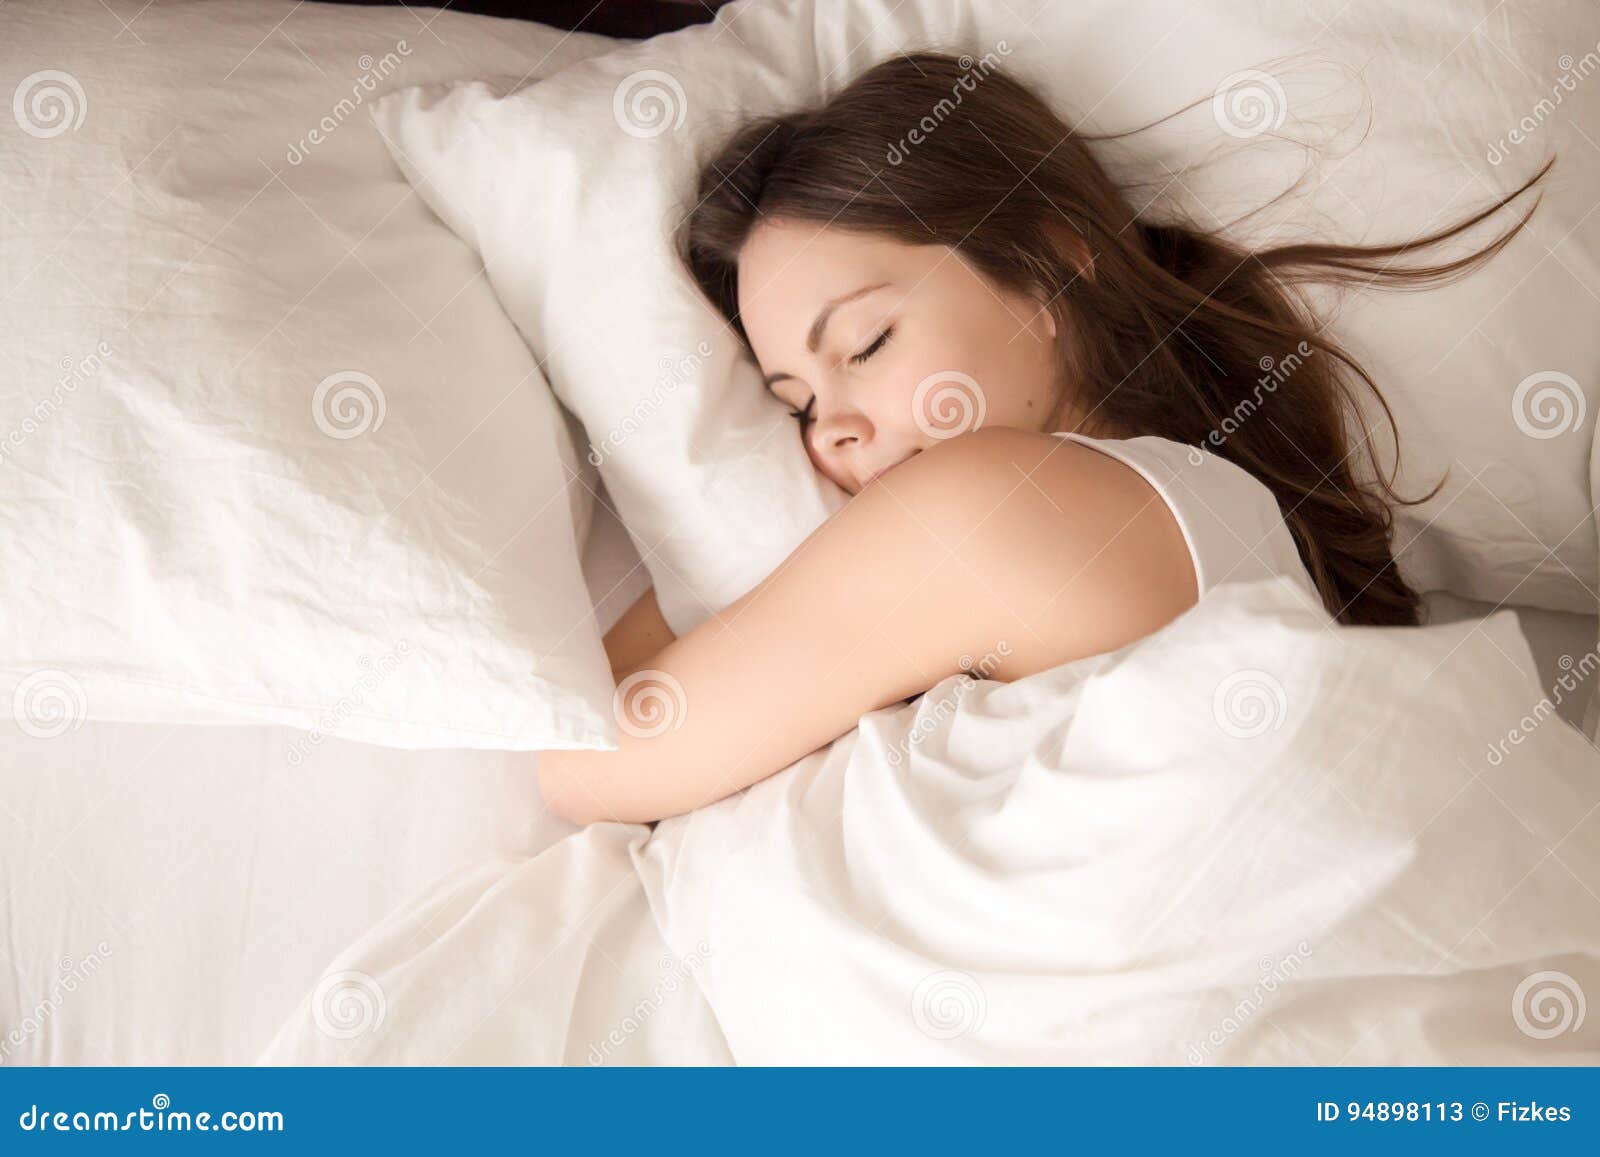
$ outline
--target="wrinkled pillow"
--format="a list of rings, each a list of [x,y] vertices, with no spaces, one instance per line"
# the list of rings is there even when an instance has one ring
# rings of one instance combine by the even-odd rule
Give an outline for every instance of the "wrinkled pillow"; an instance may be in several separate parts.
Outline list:
[[[453,40],[420,32],[414,15],[283,4],[274,20],[294,36],[261,38],[259,6],[222,3],[144,11],[131,38],[97,1],[7,5],[0,72],[15,89],[0,135],[0,577],[0,696],[23,732],[46,740],[89,719],[156,723],[272,722],[303,732],[285,739],[286,760],[305,760],[329,734],[393,746],[524,749],[615,746],[610,674],[579,563],[595,482],[536,363],[482,277],[480,261],[415,197],[359,107],[387,87],[462,75],[466,59],[444,46],[478,30],[474,63],[508,70],[567,64],[606,44],[530,24],[462,25]]]

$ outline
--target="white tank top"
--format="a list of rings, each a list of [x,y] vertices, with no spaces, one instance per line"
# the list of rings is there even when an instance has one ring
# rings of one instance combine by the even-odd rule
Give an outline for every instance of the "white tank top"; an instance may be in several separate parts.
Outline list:
[[[1166,503],[1182,531],[1191,554],[1200,598],[1222,583],[1248,581],[1278,576],[1289,577],[1320,605],[1320,596],[1303,564],[1272,491],[1246,470],[1201,448],[1153,435],[1123,439],[1101,439],[1064,431],[1055,435],[1083,444],[1124,463],[1144,477]]]

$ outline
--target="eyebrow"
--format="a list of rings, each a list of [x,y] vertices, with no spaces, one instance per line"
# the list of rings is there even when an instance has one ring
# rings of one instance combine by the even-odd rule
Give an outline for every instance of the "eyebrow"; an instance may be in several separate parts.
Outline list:
[[[889,281],[867,286],[827,302],[819,312],[808,333],[806,345],[810,352],[816,353],[827,324],[834,311],[841,306],[877,290],[889,286]],[[796,377],[788,372],[776,372],[765,377],[765,386],[769,388],[778,381]]]

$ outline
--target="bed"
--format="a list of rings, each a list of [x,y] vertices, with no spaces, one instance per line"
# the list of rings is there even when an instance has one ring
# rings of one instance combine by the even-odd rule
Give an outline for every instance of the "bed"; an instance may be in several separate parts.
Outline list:
[[[1600,630],[1591,600],[1600,573],[1573,574],[1577,600],[1473,598],[1470,585],[1427,594],[1437,639],[1489,669],[1458,685],[1487,704],[1548,697],[1559,720],[1527,730],[1544,766],[1516,808],[1494,812],[1493,760],[1476,759],[1448,792],[1444,760],[1412,798],[1363,754],[1348,764],[1430,833],[1396,832],[1366,849],[1381,879],[1299,947],[1287,924],[1246,928],[1213,914],[1230,956],[1195,929],[1153,947],[1149,928],[1127,936],[1167,960],[1199,942],[1215,947],[1209,978],[1168,976],[1147,959],[1119,985],[1071,990],[1086,1004],[1029,1037],[1047,993],[1024,974],[1053,967],[991,929],[992,957],[938,940],[927,912],[900,911],[862,878],[884,869],[840,816],[897,815],[939,764],[993,772],[980,756],[916,742],[941,689],[806,761],[803,772],[659,829],[609,823],[578,832],[542,808],[531,751],[420,744],[412,751],[328,735],[304,762],[286,756],[296,731],[278,724],[85,718],[45,740],[23,728],[0,728],[0,1064],[503,1063],[595,1064],[862,1063],[1593,1063],[1600,1054],[1581,1026],[1584,995],[1600,992],[1600,760],[1579,734],[1593,697],[1588,672]],[[28,21],[0,59],[83,72],[103,71],[113,51],[167,52],[166,67],[212,80],[294,149],[294,117],[327,107],[328,74],[401,42],[416,81],[552,74],[640,37],[712,18],[712,5],[493,5],[474,13],[419,8],[222,1],[206,4],[6,6],[0,21]],[[652,580],[598,477],[576,525],[583,585],[603,632]],[[1500,896],[1452,945],[1419,925],[1380,949],[1429,888],[1447,891],[1451,865],[1484,860],[1481,887]],[[960,698],[949,719],[1006,721],[1041,751],[1071,730],[1071,716],[1026,715],[995,687]],[[1017,701],[1065,703],[1165,676],[1136,662],[1030,682]],[[787,906],[793,929],[765,928],[728,874],[737,868],[833,911]],[[1218,1032],[1244,991],[1307,965],[1307,993],[1283,998],[1254,1024]],[[339,123],[351,180],[401,181],[368,124]],[[161,153],[155,167],[204,170],[205,132],[222,132],[233,114],[188,124],[180,153]],[[907,856],[959,848],[912,824],[884,845]],[[70,250],[27,265],[62,285],[83,279]],[[276,343],[270,317],[232,337],[235,354]],[[893,769],[899,797],[862,796],[866,768]],[[807,928],[837,967],[786,955]],[[1334,843],[1361,829],[1346,816],[1343,827],[1283,829]],[[943,782],[948,815],[986,806]],[[1224,906],[1242,885],[1232,880],[1192,899]],[[898,957],[861,947],[888,924]],[[1266,838],[1261,863],[1292,864],[1290,850]],[[1449,1028],[1463,1007],[1484,1008],[1483,1024]],[[1100,968],[1090,951],[1071,960],[1080,978]],[[744,843],[760,832],[790,834],[761,850]],[[1342,1023],[1338,1008],[1371,998],[1362,1016]],[[448,236],[414,201],[403,212]],[[203,287],[207,263],[177,271]],[[1586,479],[1570,503],[1593,509]],[[296,92],[299,111],[267,111]],[[1553,912],[1562,934],[1539,939]],[[12,262],[4,288],[25,288]],[[128,177],[150,158],[126,156]],[[282,228],[317,230],[304,216]]]
[[[444,873],[495,856],[530,856],[572,829],[543,812],[528,753],[445,750],[402,751],[333,739],[297,769],[287,758],[296,731],[270,726],[189,726],[92,720],[47,742],[8,727],[0,805],[5,888],[1,944],[5,1064],[226,1064],[252,1061],[331,955]],[[400,8],[279,4],[76,6],[45,30],[29,26],[37,52],[74,45],[79,76],[97,52],[173,52],[219,84],[229,70],[275,144],[287,145],[305,130],[268,112],[277,90],[318,80],[338,66],[357,74],[359,56],[404,42],[439,75],[469,75],[470,60],[562,64],[613,44],[608,38],[525,22]],[[583,563],[603,622],[614,618],[649,582],[603,502]],[[67,282],[75,275],[49,265],[27,283],[15,235],[2,250],[8,291],[41,293],[50,272]],[[368,129],[366,154],[351,173],[400,181]],[[234,361],[285,311],[279,309],[234,349]],[[12,9],[8,47],[30,43]],[[94,187],[94,200],[128,184],[113,175]],[[122,175],[149,174],[138,157],[129,156]],[[291,305],[317,280],[314,274],[292,288]],[[217,224],[266,182],[264,172]],[[171,174],[184,152],[155,159]],[[326,79],[315,112],[332,106]],[[385,215],[386,203],[350,239]]]

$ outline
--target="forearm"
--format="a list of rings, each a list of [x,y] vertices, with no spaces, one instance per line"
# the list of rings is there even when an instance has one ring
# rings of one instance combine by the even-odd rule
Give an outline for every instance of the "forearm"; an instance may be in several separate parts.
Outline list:
[[[603,640],[614,679],[620,683],[635,669],[643,668],[676,638],[662,615],[652,586],[616,622]],[[594,803],[581,780],[585,752],[547,751],[539,754],[538,777],[546,805],[558,815],[581,823],[592,817],[585,814]]]
[[[754,594],[753,590],[678,640],[662,622],[659,631],[637,631],[638,621],[622,632],[614,651],[607,636],[619,692],[614,704],[619,733],[616,751],[562,750],[544,752],[539,755],[539,782],[546,805],[556,814],[581,825],[602,820],[648,823],[718,799],[743,785],[724,782],[732,769],[750,757],[761,758],[749,743],[731,737],[727,727],[702,728],[723,701],[748,696],[730,708],[740,719],[754,716],[763,701],[762,681],[740,677],[748,661],[708,672],[684,663],[686,648],[695,653],[736,632],[731,623]],[[666,641],[658,650],[633,645],[659,637]]]
[[[643,665],[676,638],[662,616],[653,587],[645,592],[616,623],[603,639],[614,679],[619,678],[626,672]]]
[[[539,780],[546,804],[554,813],[581,825],[602,820],[648,823],[719,800],[774,772],[847,730],[861,711],[885,705],[870,694],[851,691],[861,660],[838,662],[835,649],[816,641],[809,622],[833,615],[791,595],[782,607],[751,616],[773,598],[771,590],[783,567],[677,640],[661,618],[652,593],[639,601],[606,639],[619,691],[613,705],[619,732],[616,751],[563,750],[540,753]],[[792,686],[795,657],[820,651],[827,655],[829,677],[820,688]],[[822,722],[794,708],[802,698],[836,722]],[[850,701],[845,708],[829,713],[829,701],[842,695]]]

